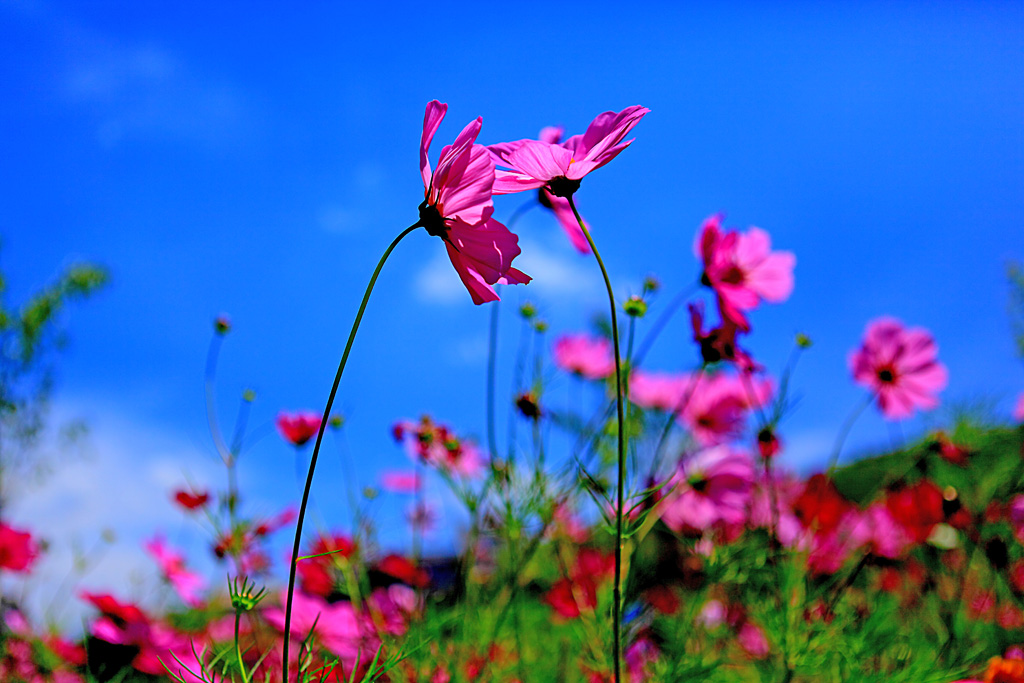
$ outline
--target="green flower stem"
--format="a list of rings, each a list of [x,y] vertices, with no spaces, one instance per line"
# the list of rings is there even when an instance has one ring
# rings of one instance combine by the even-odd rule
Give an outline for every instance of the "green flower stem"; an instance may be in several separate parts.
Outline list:
[[[617,452],[616,537],[614,553],[613,624],[613,674],[615,683],[621,682],[621,598],[623,519],[626,449],[621,361],[617,320],[617,307],[611,282],[598,250],[586,225],[577,210],[572,195],[567,198],[571,208],[600,268],[605,284],[609,300],[614,354],[617,416]]]
[[[302,528],[318,456],[331,411],[352,346],[375,283],[387,259],[402,239],[421,225],[417,223],[407,228],[395,238],[385,251],[372,274],[357,312],[328,398],[315,443],[300,505],[289,569],[289,577],[285,609],[282,673],[282,681],[288,683],[290,629],[294,590]]]

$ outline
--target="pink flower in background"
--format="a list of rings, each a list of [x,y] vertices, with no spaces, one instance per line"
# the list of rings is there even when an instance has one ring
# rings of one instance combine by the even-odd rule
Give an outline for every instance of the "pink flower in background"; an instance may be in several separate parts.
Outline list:
[[[371,628],[363,624],[350,602],[340,602],[329,604],[320,598],[297,591],[293,594],[293,604],[291,626],[291,636],[301,640],[312,630],[319,644],[341,659],[344,669],[349,672],[358,659],[364,662],[371,658],[380,642]],[[284,631],[284,608],[269,607],[263,610],[263,618],[278,631]],[[283,593],[280,600],[284,604],[287,596]]]
[[[415,472],[407,471],[388,471],[381,474],[381,485],[384,490],[394,493],[409,494],[416,492],[420,488],[421,482],[419,475]]]
[[[600,337],[593,337],[583,334],[564,335],[557,339],[553,348],[553,360],[558,367],[566,371],[591,379],[602,379],[614,373],[614,361],[611,341]]]
[[[410,457],[448,472],[468,478],[476,477],[483,472],[485,461],[482,453],[475,443],[459,438],[448,426],[436,423],[428,416],[423,416],[419,422],[403,421],[395,424],[391,430],[395,440],[404,445]]]
[[[684,399],[688,391],[692,392],[695,388],[694,378],[690,375],[678,373],[650,373],[640,370],[636,370],[631,374],[629,382],[629,397],[632,402],[644,408],[652,408],[670,412],[677,410]]]
[[[282,412],[278,414],[275,423],[278,430],[282,437],[295,447],[301,447],[317,434],[321,424],[321,416],[308,410],[292,414]]]
[[[545,187],[555,196],[568,197],[579,187],[579,181],[588,173],[608,163],[633,141],[621,141],[649,110],[641,106],[630,106],[620,112],[604,112],[594,119],[584,134],[571,137],[558,144],[537,140],[522,140],[489,146],[489,150],[507,170],[497,169],[494,185],[494,194],[505,194]]]
[[[752,657],[759,659],[765,658],[770,652],[769,644],[763,630],[759,627],[746,620],[740,627],[737,634],[737,641],[743,650]]]
[[[691,432],[696,440],[703,446],[710,446],[735,438],[742,432],[748,411],[758,405],[765,405],[771,397],[772,386],[769,380],[752,377],[742,378],[737,376],[720,373],[701,376],[691,397],[680,416],[680,420]]]
[[[29,532],[16,529],[0,521],[0,570],[6,570],[25,573],[29,571],[38,554],[37,545]]]
[[[1013,412],[1013,418],[1019,422],[1024,422],[1024,392],[1019,397],[1015,408]]]
[[[740,371],[751,372],[761,369],[760,365],[755,362],[749,354],[739,347],[737,337],[741,331],[735,322],[723,316],[721,324],[717,327],[706,332],[704,330],[704,305],[702,301],[688,304],[690,315],[694,341],[699,345],[702,359],[706,363],[713,363],[723,361],[734,363]]]
[[[436,169],[431,169],[428,155],[430,144],[447,111],[447,105],[434,100],[426,108],[420,146],[420,168],[426,197],[419,207],[420,224],[430,234],[443,239],[452,264],[476,304],[498,300],[492,284],[526,284],[532,279],[512,266],[512,260],[521,253],[517,237],[493,217],[492,187],[495,179],[494,163],[485,146],[474,144],[483,123],[479,117],[467,125],[452,144],[442,148]]]
[[[719,523],[733,525],[742,523],[746,516],[754,474],[753,462],[745,453],[733,450],[723,445],[701,451],[683,461],[667,485],[666,494],[669,499],[661,520],[674,531],[703,531]]]
[[[157,562],[163,575],[186,604],[196,607],[202,604],[199,593],[205,585],[204,578],[186,569],[183,556],[167,546],[163,538],[159,534],[145,544],[144,548]]]
[[[795,256],[789,251],[772,252],[770,236],[766,231],[754,227],[742,234],[734,230],[723,233],[721,229],[721,215],[715,215],[706,220],[698,236],[696,251],[704,266],[702,281],[716,291],[723,319],[728,319],[744,330],[749,330],[749,323],[743,312],[755,308],[763,300],[775,303],[784,301],[792,293]]]
[[[945,366],[937,360],[937,346],[929,332],[920,328],[905,329],[900,321],[892,318],[879,318],[868,325],[861,347],[850,354],[849,363],[854,381],[869,388],[876,394],[879,407],[886,418],[899,419],[910,417],[916,409],[929,409],[939,405],[935,394],[947,385],[947,371]]]
[[[437,518],[437,513],[435,508],[431,505],[424,503],[416,503],[407,512],[406,519],[413,528],[424,534],[435,529]]]

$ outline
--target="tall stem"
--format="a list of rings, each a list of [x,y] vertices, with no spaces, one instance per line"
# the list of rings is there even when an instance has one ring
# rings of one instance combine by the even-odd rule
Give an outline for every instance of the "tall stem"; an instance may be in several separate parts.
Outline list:
[[[617,306],[609,276],[596,246],[570,195],[567,199],[576,219],[592,250],[602,273],[609,300],[614,354],[617,416],[617,452],[618,468],[617,473],[616,538],[614,552],[613,625],[613,674],[615,683],[621,683],[621,589],[623,518],[626,451],[621,361],[617,320]]]
[[[421,225],[417,223],[407,228],[395,238],[385,251],[372,274],[357,312],[328,398],[318,432],[312,455],[299,510],[289,570],[289,577],[285,610],[282,673],[282,681],[288,683],[289,649],[291,619],[295,581],[302,529],[317,460],[325,431],[346,364],[363,315],[378,276],[385,262],[400,241]]]

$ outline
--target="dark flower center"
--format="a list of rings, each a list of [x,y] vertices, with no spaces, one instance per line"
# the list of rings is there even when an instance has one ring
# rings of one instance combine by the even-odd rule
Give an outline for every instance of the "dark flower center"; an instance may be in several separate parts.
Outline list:
[[[537,201],[544,207],[548,209],[554,209],[549,195],[547,191],[542,187],[538,192]]]
[[[564,176],[559,176],[550,180],[547,186],[552,195],[563,198],[567,198],[573,195],[580,186],[580,180],[571,180]]]
[[[878,371],[878,376],[879,380],[885,383],[892,383],[895,378],[895,374],[891,368],[884,368]]]
[[[709,482],[705,476],[700,475],[691,479],[689,482],[691,489],[698,493],[703,493],[707,489]]]
[[[431,236],[444,237],[448,231],[448,226],[435,205],[430,204],[425,200],[418,206],[420,219],[418,224],[424,227]]]

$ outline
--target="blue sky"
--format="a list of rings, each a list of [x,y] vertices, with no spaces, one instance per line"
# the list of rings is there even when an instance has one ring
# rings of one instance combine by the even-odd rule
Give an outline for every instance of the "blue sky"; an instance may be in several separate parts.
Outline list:
[[[93,468],[78,469],[75,489],[83,506],[112,482],[149,491],[136,513],[110,514],[125,547],[154,524],[169,524],[183,543],[196,543],[199,532],[182,527],[165,494],[182,470],[219,482],[205,425],[201,373],[213,316],[226,311],[236,325],[224,348],[218,388],[223,421],[231,422],[242,389],[256,389],[253,426],[268,425],[278,410],[322,407],[360,293],[381,251],[396,233],[414,221],[422,191],[416,158],[424,105],[435,97],[451,106],[436,141],[450,141],[468,120],[483,115],[482,143],[534,136],[546,124],[580,133],[599,112],[639,103],[650,108],[629,151],[586,179],[577,197],[621,295],[637,290],[645,274],[656,273],[671,295],[698,276],[690,245],[703,218],[721,210],[734,227],[761,226],[797,257],[796,288],[788,303],[757,310],[749,346],[769,367],[780,368],[798,330],[815,339],[795,378],[804,400],[786,423],[790,465],[805,470],[823,462],[839,425],[861,394],[849,379],[845,361],[869,320],[885,313],[933,331],[951,375],[945,405],[988,400],[1004,418],[1024,384],[1024,366],[1014,357],[1006,310],[1005,262],[1024,258],[1024,9],[1019,3],[649,4],[564,3],[491,6],[448,3],[401,5],[317,3],[298,9],[258,3],[242,9],[189,3],[57,3],[20,0],[0,5],[0,198],[3,264],[14,300],[77,257],[98,260],[112,269],[112,287],[68,316],[73,339],[61,365],[57,410],[91,420]],[[434,238],[417,233],[398,249],[381,277],[342,387],[338,405],[349,417],[346,443],[362,486],[380,469],[408,463],[386,431],[393,421],[428,413],[481,437],[487,310],[472,305]],[[595,264],[576,255],[549,215],[533,210],[516,225],[524,252],[517,262],[536,282],[508,293],[502,319],[503,387],[515,341],[515,303],[534,300],[556,333],[583,328],[605,303]],[[254,444],[242,469],[254,503],[268,511],[298,497],[293,453],[272,435]],[[651,368],[684,369],[694,362],[685,321],[676,319],[650,357]],[[344,525],[337,457],[317,476],[317,509],[331,527]],[[878,415],[867,415],[852,432],[853,451],[888,442],[889,432]],[[26,523],[57,530],[38,494],[18,512]],[[942,410],[902,426],[911,435],[942,419]],[[382,524],[401,525],[401,503],[382,506]],[[509,217],[524,197],[498,199],[497,217]]]

